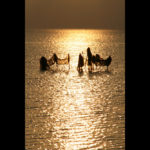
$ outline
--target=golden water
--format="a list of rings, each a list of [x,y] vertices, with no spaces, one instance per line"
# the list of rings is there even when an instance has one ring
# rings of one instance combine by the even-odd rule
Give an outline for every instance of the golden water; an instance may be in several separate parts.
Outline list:
[[[84,150],[101,150],[125,150],[125,59],[124,32],[115,30],[33,30],[31,31],[26,31],[25,56],[25,146],[26,150]],[[112,56],[112,62],[109,68],[109,72],[106,71],[106,67],[102,67],[95,69],[92,73],[88,71],[87,67],[83,68],[83,73],[78,73],[77,69],[78,57],[79,53],[83,52],[86,59],[86,51],[87,47],[90,47],[93,54],[99,53],[101,57],[106,58],[110,55]],[[60,66],[56,67],[55,64],[49,71],[41,72],[40,69],[39,60],[41,56],[45,56],[46,58],[50,58],[54,52],[61,58],[65,58],[69,52],[71,58],[70,65],[70,71],[68,66]]]

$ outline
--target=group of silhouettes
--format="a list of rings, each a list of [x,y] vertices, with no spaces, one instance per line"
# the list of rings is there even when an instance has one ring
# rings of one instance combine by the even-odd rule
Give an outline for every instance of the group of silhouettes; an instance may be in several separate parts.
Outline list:
[[[110,65],[112,60],[111,56],[110,56],[106,59],[101,58],[99,54],[93,55],[91,52],[90,48],[88,46],[87,51],[87,57],[85,61],[84,60],[83,54],[80,53],[79,55],[78,62],[77,70],[80,72],[81,71],[83,71],[83,68],[81,67],[88,65],[88,70],[90,71],[94,70],[94,64],[97,68],[97,66],[106,66],[108,71],[108,66]],[[50,69],[50,67],[56,63],[56,65],[63,65],[68,64],[69,66],[69,70],[70,68],[70,55],[68,54],[66,58],[62,59],[58,58],[58,57],[55,52],[51,58],[47,60],[44,56],[41,57],[40,62],[40,66],[41,70],[46,70]]]
[[[93,55],[91,52],[90,48],[88,46],[87,51],[87,58],[85,62],[84,63],[84,59],[81,53],[79,54],[78,65],[77,69],[80,71],[82,71],[82,67],[87,64],[88,66],[88,70],[92,71],[93,69],[94,71],[94,64],[97,68],[97,66],[107,66],[107,71],[108,69],[109,64],[110,66],[112,59],[110,55],[107,59],[105,59],[101,58],[99,54]]]
[[[58,58],[58,57],[55,52],[52,57],[50,59],[46,59],[43,55],[40,59],[40,66],[41,70],[46,70],[50,69],[51,66],[55,64],[59,65],[63,65],[68,64],[69,66],[69,70],[70,68],[70,55],[68,54],[66,58],[62,59]]]

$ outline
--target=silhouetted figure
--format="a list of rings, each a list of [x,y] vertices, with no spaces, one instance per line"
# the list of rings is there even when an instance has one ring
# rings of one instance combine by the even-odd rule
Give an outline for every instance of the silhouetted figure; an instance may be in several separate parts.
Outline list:
[[[84,66],[84,59],[82,55],[81,54],[80,52],[78,62],[78,68],[77,66],[78,71],[82,71],[82,67]]]
[[[88,63],[88,69],[92,70],[92,58],[93,60],[92,55],[90,48],[88,46],[87,51]]]
[[[92,54],[90,48],[88,46],[87,50],[88,62],[88,66],[91,66],[92,64]]]
[[[54,60],[56,63],[57,65],[58,63],[58,58],[56,54],[56,53],[53,54]]]
[[[40,66],[41,70],[45,70],[49,69],[49,64],[48,66],[47,60],[43,55],[40,60]]]
[[[70,55],[68,53],[68,58],[69,68],[70,70]]]
[[[106,63],[105,63],[107,67],[107,71],[108,69],[109,64],[110,65],[112,60],[111,56],[110,56],[106,59]]]
[[[108,58],[104,60],[105,59],[101,59],[99,60],[100,66],[107,66],[107,70],[108,72],[108,67],[111,63],[112,59],[110,55]]]
[[[51,66],[55,64],[54,57],[54,53],[53,56],[48,60],[47,61],[49,66]]]
[[[96,61],[96,56],[94,54],[92,57],[92,63],[94,63],[95,65]]]
[[[96,61],[99,61],[100,59],[100,55],[98,54],[96,54]]]

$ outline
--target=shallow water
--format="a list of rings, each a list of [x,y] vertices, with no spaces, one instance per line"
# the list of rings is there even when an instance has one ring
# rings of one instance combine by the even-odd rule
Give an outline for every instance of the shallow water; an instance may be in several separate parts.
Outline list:
[[[116,30],[67,30],[34,30],[26,31],[25,54],[25,146],[26,150],[95,150],[125,150],[125,49],[124,32]],[[106,67],[95,68],[94,72],[88,72],[88,68],[84,66],[82,74],[77,71],[78,55],[83,51],[85,59],[86,57],[86,51],[87,47],[90,47],[93,54],[99,53],[101,57],[106,58],[111,54],[112,62],[109,67],[109,71],[106,71]],[[71,58],[70,65],[70,70],[68,65],[63,66],[52,66],[50,70],[44,72],[40,71],[40,67],[39,60],[42,55],[49,59],[54,52],[61,58],[65,58],[69,52]]]

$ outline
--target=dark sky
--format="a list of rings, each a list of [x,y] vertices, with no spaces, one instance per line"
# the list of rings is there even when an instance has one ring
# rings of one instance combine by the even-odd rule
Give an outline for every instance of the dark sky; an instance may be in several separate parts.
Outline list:
[[[26,18],[25,22],[26,28],[92,28],[113,29],[124,29],[125,25],[125,0],[24,0],[26,1],[25,10],[25,18]]]

